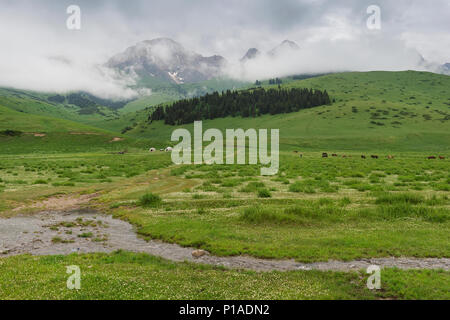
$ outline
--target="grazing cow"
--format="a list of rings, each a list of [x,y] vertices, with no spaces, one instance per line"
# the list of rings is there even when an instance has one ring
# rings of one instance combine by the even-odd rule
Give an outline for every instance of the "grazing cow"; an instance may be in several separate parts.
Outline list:
[[[388,155],[387,158],[390,159],[394,159],[394,156],[390,155]]]
[[[435,156],[430,156],[426,159],[431,159],[429,160],[433,159],[437,159],[436,158]]]
[[[365,155],[361,155],[362,160],[363,159],[366,159],[366,156]]]
[[[322,156],[322,158],[328,158],[328,154],[327,153],[323,153]]]
[[[444,160],[446,158],[443,156],[439,156],[439,159]]]
[[[332,157],[338,157],[338,155],[336,154],[332,154]]]
[[[377,159],[380,157],[377,155],[371,155],[371,158],[373,159]]]
[[[302,158],[303,158],[303,154],[300,154],[299,157]]]
[[[298,151],[294,151],[294,153],[298,153]]]
[[[345,155],[341,156],[344,158],[347,158],[347,156]]]
[[[124,155],[126,152],[126,151],[122,151],[117,153],[120,155]]]

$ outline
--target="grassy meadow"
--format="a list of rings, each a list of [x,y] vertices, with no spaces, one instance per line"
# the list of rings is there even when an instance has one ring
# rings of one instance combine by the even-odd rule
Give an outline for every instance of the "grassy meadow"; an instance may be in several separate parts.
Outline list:
[[[300,300],[323,299],[365,299],[369,300],[390,298],[403,299],[440,299],[449,297],[448,285],[444,285],[448,279],[446,272],[425,270],[411,271],[401,271],[397,269],[387,269],[383,271],[383,290],[371,291],[365,288],[365,274],[361,272],[349,273],[308,271],[259,273],[247,271],[232,271],[224,269],[186,263],[174,263],[147,255],[121,252],[110,254],[97,254],[41,257],[21,256],[0,260],[2,271],[0,275],[0,294],[2,299],[59,299],[76,300],[95,299],[125,300],[136,299],[164,300],[185,299],[260,299],[264,300],[277,299],[296,299]],[[83,273],[81,290],[68,291],[64,285],[67,280],[66,267],[70,265],[78,265]]]
[[[261,177],[259,166],[241,165],[173,165],[169,154],[164,152],[148,153],[150,147],[162,148],[170,144],[170,134],[176,128],[159,122],[147,123],[148,112],[139,101],[130,104],[107,122],[102,115],[92,115],[89,121],[56,113],[53,117],[43,95],[40,105],[28,104],[25,96],[0,96],[0,130],[19,130],[19,136],[0,134],[0,217],[11,217],[23,214],[37,214],[42,209],[34,204],[56,197],[94,195],[87,206],[131,222],[141,237],[202,249],[218,256],[246,255],[269,259],[294,259],[300,262],[340,261],[384,257],[449,258],[450,254],[450,124],[450,77],[418,72],[372,72],[336,74],[302,80],[284,79],[282,86],[326,89],[335,101],[331,106],[324,106],[287,114],[249,118],[228,118],[203,121],[204,128],[280,128],[280,171],[276,176]],[[336,272],[302,271],[257,273],[167,261],[144,254],[119,252],[111,254],[96,254],[34,257],[26,255],[0,258],[0,299],[449,299],[450,275],[448,271],[386,269],[382,271],[382,290],[370,291],[364,286],[368,276],[364,270],[346,273]],[[84,270],[83,289],[78,292],[67,291],[65,267],[74,264]],[[330,158],[322,158],[322,152],[329,152]],[[125,125],[133,128],[122,135]],[[155,97],[156,104],[167,101]]]

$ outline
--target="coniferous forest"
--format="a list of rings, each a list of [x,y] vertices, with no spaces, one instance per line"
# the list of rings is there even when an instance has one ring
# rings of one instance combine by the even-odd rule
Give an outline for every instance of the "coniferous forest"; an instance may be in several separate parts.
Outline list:
[[[228,117],[228,116],[239,117],[257,117],[265,114],[269,114],[273,115],[277,114],[294,112],[305,109],[323,105],[332,104],[327,91],[297,88],[287,89],[267,89],[260,88],[243,91],[232,91],[228,90],[220,94],[216,92],[199,97],[181,100],[176,102],[169,106],[159,106],[155,110],[149,117],[149,122],[163,120],[169,125],[179,125],[193,123],[194,121]]]

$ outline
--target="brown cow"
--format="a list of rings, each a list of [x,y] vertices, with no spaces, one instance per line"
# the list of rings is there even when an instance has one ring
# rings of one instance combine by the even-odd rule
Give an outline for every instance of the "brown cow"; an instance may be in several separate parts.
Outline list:
[[[323,153],[322,156],[322,158],[328,158],[328,154],[327,153]]]
[[[336,154],[332,154],[332,157],[338,157],[338,155]]]
[[[444,160],[446,158],[443,156],[439,156],[439,159]]]
[[[390,159],[394,159],[394,156],[390,155],[388,155],[387,158]]]
[[[371,155],[371,158],[373,159],[377,159],[380,157],[377,155]]]
[[[347,156],[345,155],[341,156],[344,158],[347,158]]]
[[[430,156],[426,159],[436,159],[436,157],[434,156]]]

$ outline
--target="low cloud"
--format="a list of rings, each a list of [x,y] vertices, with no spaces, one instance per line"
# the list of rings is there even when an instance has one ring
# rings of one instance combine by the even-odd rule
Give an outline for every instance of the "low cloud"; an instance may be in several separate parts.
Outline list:
[[[64,5],[55,12],[59,13],[56,20],[46,11],[41,12],[40,10],[30,11],[28,6],[24,6],[24,2],[14,3],[10,2],[8,6],[0,7],[0,38],[3,44],[0,53],[0,86],[39,91],[64,93],[74,91],[84,91],[92,93],[104,98],[118,99],[135,97],[139,93],[129,88],[135,83],[135,79],[130,76],[126,77],[104,67],[106,60],[116,49],[107,38],[107,30],[94,25],[88,33],[83,30],[77,31],[71,31],[66,28],[67,16]],[[39,10],[44,8],[38,6]]]
[[[137,96],[138,92],[128,87],[135,84],[134,78],[124,77],[111,70],[98,65],[86,63],[83,61],[72,61],[65,57],[51,57],[39,56],[30,58],[18,57],[14,58],[23,60],[19,63],[0,66],[0,86],[7,87],[22,88],[30,90],[46,92],[57,92],[64,93],[74,91],[84,91],[93,93],[100,97],[112,99],[132,98]]]
[[[431,2],[416,0],[378,0],[377,4],[381,7],[382,30],[370,31],[366,29],[367,7],[374,2],[370,0],[284,0],[275,2],[271,0],[225,1],[194,0],[190,1],[174,0],[135,1],[105,0],[92,1],[84,0],[13,0],[1,0],[0,5],[0,38],[2,42],[0,53],[0,86],[43,91],[62,92],[83,90],[108,98],[130,98],[140,93],[130,88],[134,81],[134,76],[121,77],[102,67],[112,56],[141,41],[161,37],[173,38],[187,48],[206,56],[217,54],[225,57],[231,63],[226,73],[238,79],[252,80],[298,73],[317,73],[339,71],[394,70],[417,69],[421,54],[428,62],[438,65],[449,61],[450,29],[449,19],[450,11],[448,0],[435,0]],[[286,38],[295,42],[301,47],[298,52],[284,53],[273,59],[263,55],[243,67],[238,61],[250,47],[256,47],[266,53]],[[70,31],[66,29],[67,7],[75,3],[82,8],[82,30]]]
[[[382,70],[389,71],[416,70],[420,69],[421,56],[415,49],[409,48],[401,41],[393,39],[389,40],[376,36],[371,36],[366,38],[352,39],[342,39],[334,41],[321,40],[313,43],[308,43],[298,50],[285,51],[275,56],[268,54],[261,54],[256,58],[243,63],[237,63],[230,66],[228,73],[231,77],[251,81],[260,80],[297,74],[316,74],[334,72],[357,71],[371,71]]]

